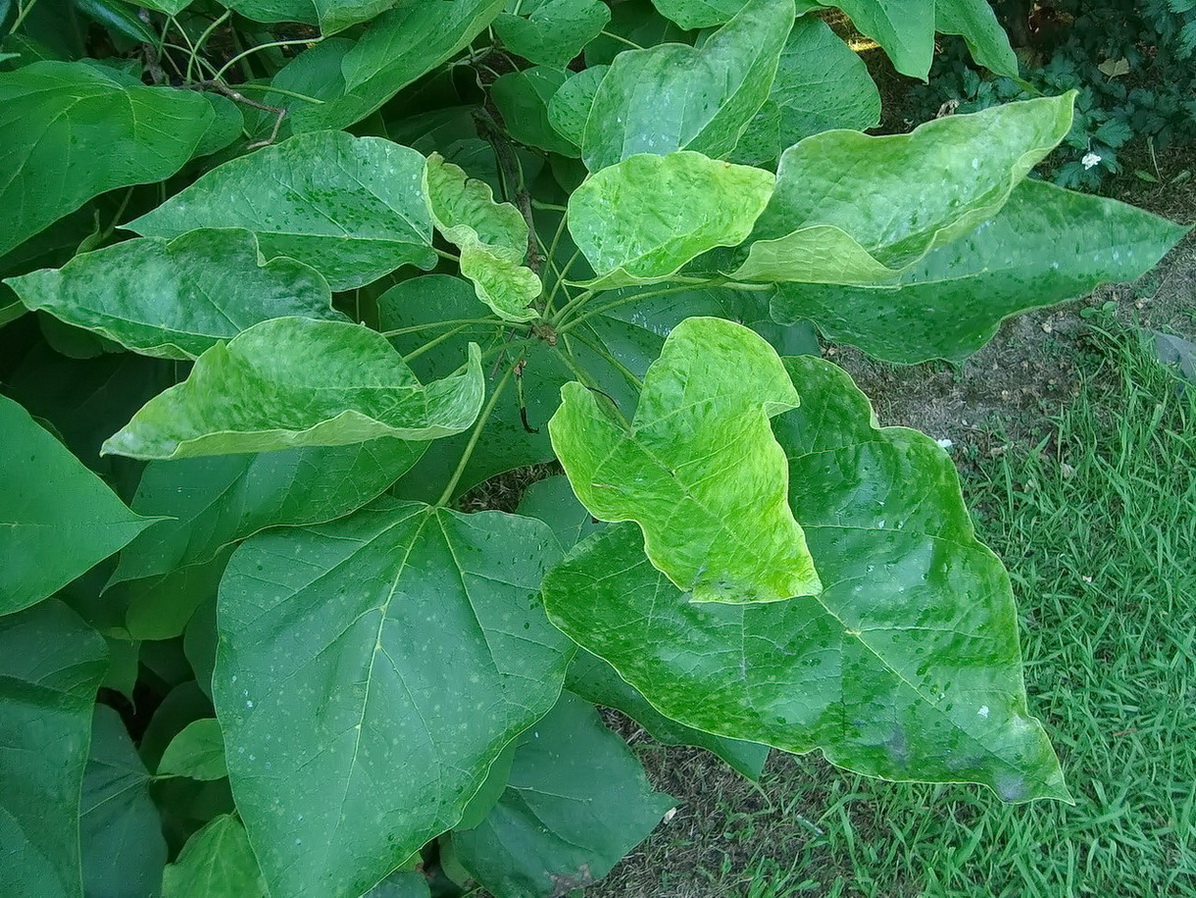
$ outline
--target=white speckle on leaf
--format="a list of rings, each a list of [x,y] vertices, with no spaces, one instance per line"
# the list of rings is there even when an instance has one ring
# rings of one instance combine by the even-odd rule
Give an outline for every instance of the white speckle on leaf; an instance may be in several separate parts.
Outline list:
[[[980,707],[978,711],[978,716],[986,719],[989,715],[989,706],[985,705]]]

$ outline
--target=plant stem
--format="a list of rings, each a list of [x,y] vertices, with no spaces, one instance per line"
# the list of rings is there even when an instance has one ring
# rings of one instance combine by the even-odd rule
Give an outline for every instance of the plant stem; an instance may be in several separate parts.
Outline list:
[[[189,58],[186,73],[187,82],[191,80],[192,71],[198,52],[202,50],[211,34],[217,28],[231,17],[231,11],[226,10],[209,25],[200,35],[195,44],[192,56]]]
[[[263,50],[272,48],[305,44],[309,45],[319,43],[325,38],[321,37],[296,39],[271,42],[253,47],[240,53],[229,60],[216,74],[214,80],[221,80],[225,72],[234,65],[250,55]]]
[[[450,481],[436,503],[436,507],[446,507],[458,483],[463,475],[465,468],[475,449],[481,434],[503,391],[513,375],[514,366],[508,368],[502,379],[496,386],[477,420],[474,429]]]
[[[392,337],[434,328],[445,327],[455,327],[459,325],[488,325],[501,326],[505,323],[499,318],[479,318],[477,319],[460,319],[440,321],[417,325],[380,332],[383,337]]]
[[[117,228],[119,222],[127,207],[135,187],[129,187],[126,192],[117,210],[113,216],[111,223],[99,236],[95,245],[99,246],[110,237]]]
[[[600,31],[600,35],[617,41],[636,49],[641,50],[645,48],[625,37],[604,30]]]
[[[551,346],[553,350],[567,367],[572,371],[577,379],[581,384],[607,398],[610,402],[615,413],[628,429],[630,424],[612,397],[598,387],[592,376],[578,365],[570,354],[561,350],[559,346]]]
[[[549,318],[552,313],[552,301],[561,285],[565,275],[558,266],[555,259],[555,254],[566,225],[567,218],[563,213],[549,247],[546,252],[545,257],[557,280],[545,304],[544,318]]]
[[[637,392],[642,391],[643,384],[639,377],[603,346],[599,340],[590,340],[580,330],[570,334],[593,352],[602,358],[624,376]],[[566,335],[566,341],[570,335]]]
[[[459,264],[460,260],[459,256],[433,247],[433,251],[442,258],[452,261]]]
[[[9,33],[15,33],[24,20],[37,3],[37,0],[31,0],[28,4],[20,8],[15,21],[9,30]]]
[[[470,325],[466,324],[451,329],[443,334],[423,344],[418,348],[403,357],[404,362],[408,363],[434,347],[467,329]]]
[[[267,84],[254,84],[250,83],[238,85],[237,90],[242,92],[246,90],[259,90],[293,98],[312,104],[323,105],[326,101]]]
[[[616,307],[640,300],[692,290],[697,286],[715,287],[727,285],[731,282],[724,279],[709,279],[677,286],[633,294],[594,309],[587,310],[574,318],[554,327],[558,334],[567,332],[590,317],[604,313]],[[774,285],[747,285],[735,283],[733,289],[762,290],[771,289]]]

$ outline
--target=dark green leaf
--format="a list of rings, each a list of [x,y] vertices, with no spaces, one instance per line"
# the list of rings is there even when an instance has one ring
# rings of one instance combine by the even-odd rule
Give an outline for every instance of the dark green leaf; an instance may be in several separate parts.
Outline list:
[[[706,749],[720,758],[738,772],[752,780],[759,780],[770,750],[768,746],[719,736],[688,727],[666,717],[659,712],[607,662],[584,649],[579,649],[569,670],[565,685],[571,692],[595,704],[617,709],[632,718],[657,741],[669,745],[689,745]]]
[[[573,647],[547,623],[537,597],[542,571],[560,553],[550,530],[541,522],[493,512],[467,515],[414,503],[382,501],[329,525],[259,534],[239,548],[222,583],[219,611],[221,634],[214,689],[235,795],[271,891],[288,895],[359,895],[439,833],[456,824],[505,744],[553,706]]]
[[[803,405],[778,417],[773,425],[791,465],[789,498],[827,587],[818,598],[740,606],[694,603],[674,588],[642,556],[640,536],[631,525],[616,525],[589,539],[545,578],[544,599],[553,620],[585,648],[604,658],[668,717],[702,730],[802,753],[819,747],[833,763],[885,779],[983,783],[1009,801],[1068,796],[1055,757],[1039,722],[1027,713],[1013,600],[1008,577],[998,559],[976,540],[951,460],[930,438],[903,428],[876,429],[868,402],[840,369],[815,357],[786,359],[791,377],[802,389]]]
[[[769,93],[784,43],[794,19],[793,0],[750,0],[740,12],[698,49],[675,43],[619,53],[597,89],[582,139],[583,160],[592,172],[639,153],[664,154],[687,148],[717,158],[730,153]]]
[[[540,519],[552,528],[562,547],[567,550],[602,527],[602,523],[595,520],[590,513],[577,499],[566,477],[557,475],[534,483],[523,494],[518,509],[519,514]]]
[[[139,898],[159,892],[167,848],[161,829],[161,819],[148,790],[150,778],[141,761],[119,714],[107,706],[97,705],[94,712],[91,747],[83,781],[80,822],[84,894],[114,898]]]
[[[159,39],[137,15],[136,9],[127,5],[119,0],[73,0],[75,6],[81,11],[104,27],[136,43],[157,43]]]
[[[133,701],[133,694],[139,674],[140,641],[105,635],[110,661],[109,669],[101,686],[118,692],[131,702]]]
[[[336,292],[360,287],[408,263],[427,270],[436,263],[431,244],[432,225],[422,187],[425,160],[418,152],[380,138],[357,138],[342,132],[324,132],[299,136],[221,165],[150,213],[124,226],[144,236],[174,238],[196,228],[243,228],[256,232],[264,257],[291,256],[318,270]]]
[[[933,58],[936,17],[936,0],[828,0],[824,5],[837,7],[845,12],[859,31],[873,39],[883,48],[896,69],[903,74],[925,80]]]
[[[132,637],[143,640],[164,640],[179,636],[183,633],[197,608],[215,597],[222,574],[233,549],[231,545],[218,551],[215,557],[208,561],[178,567],[161,574],[138,579],[122,580],[109,579],[103,590],[103,601],[113,607],[121,609],[123,627]],[[121,575],[113,572],[113,578]]]
[[[484,397],[480,353],[473,344],[465,372],[424,386],[381,335],[358,325],[298,318],[280,318],[258,323],[226,344],[218,344],[201,356],[187,380],[149,401],[124,428],[105,443],[102,451],[140,458],[172,459],[202,455],[267,451],[308,446],[338,446],[386,436],[423,442],[463,431],[475,420]]]
[[[321,523],[347,514],[370,502],[416,462],[427,445],[388,437],[339,447],[309,447],[279,452],[217,456],[152,463],[146,467],[132,505],[139,513],[166,517],[126,546],[105,593],[111,601],[129,607],[128,628],[142,639],[163,639],[181,634],[197,604],[214,592],[232,544],[267,527]]]
[[[703,747],[717,755],[739,772],[753,780],[758,780],[769,752],[768,746],[720,737],[684,726],[663,716],[606,662],[584,649],[579,649],[569,669],[565,685],[571,692],[591,702],[622,711],[642,726],[659,742]],[[518,508],[518,513],[542,519],[552,527],[562,546],[568,549],[605,525],[595,521],[574,495],[566,477],[556,476],[535,483],[526,490]]]
[[[323,34],[330,35],[358,23],[367,21],[396,5],[396,0],[220,0],[223,5],[253,20],[266,23],[289,22],[298,22],[319,27]]]
[[[269,894],[241,822],[234,815],[221,815],[212,820],[190,838],[175,862],[165,868],[163,879],[163,898],[266,898]]]
[[[154,521],[132,513],[99,478],[84,467],[58,440],[37,424],[21,406],[0,395],[0,431],[5,437],[3,460],[5,487],[0,493],[0,554],[6,559],[0,570],[0,615],[18,611],[44,599],[129,542]]]
[[[217,720],[213,718],[204,718],[192,722],[176,735],[166,749],[158,766],[157,772],[159,776],[183,776],[200,780],[211,780],[224,778],[228,775],[222,734]]]
[[[821,20],[813,17],[802,17],[796,22],[783,50],[770,97],[779,107],[779,123],[780,151],[811,135],[834,129],[868,130],[880,123],[881,99],[877,88],[861,58]]]
[[[975,62],[986,67],[996,74],[1015,79],[1019,77],[1019,63],[1006,34],[998,20],[993,7],[987,0],[936,0],[936,31],[947,34],[962,35]]]
[[[67,323],[93,331],[139,353],[177,359],[193,359],[220,340],[230,339],[251,325],[270,318],[294,316],[343,321],[346,317],[332,309],[329,285],[317,271],[293,259],[280,256],[264,263],[254,233],[243,230],[192,230],[170,241],[159,238],[132,240],[75,257],[60,270],[42,270],[6,281],[29,309],[48,311]]]
[[[653,791],[640,765],[621,737],[606,729],[591,705],[565,692],[554,709],[520,738],[507,789],[494,810],[475,829],[454,831],[452,839],[458,858],[476,879],[494,894],[527,898],[552,898],[600,879],[660,822],[661,816],[676,804],[670,796]]]
[[[273,81],[278,87],[299,92],[323,101],[320,105],[290,99],[284,104],[293,110],[289,121],[295,132],[343,128],[369,115],[405,86],[441,65],[470,43],[503,9],[504,0],[411,0],[374,18],[360,39],[320,45],[304,53],[280,72]],[[297,84],[314,84],[315,91],[303,91]]]
[[[625,40],[603,35],[593,40],[585,47],[585,62],[588,67],[608,66],[618,54],[627,50],[629,41],[640,47],[651,47],[665,43],[694,43],[695,34],[681,29],[674,23],[660,14],[649,0],[624,0],[611,5],[612,18],[604,30]]]
[[[170,690],[155,711],[143,735],[139,748],[139,752],[148,770],[157,770],[166,749],[177,734],[193,721],[213,717],[213,705],[194,680],[186,680]],[[156,644],[147,642],[147,647]]]
[[[83,898],[79,836],[80,793],[87,761],[95,693],[107,668],[105,641],[62,603],[54,599],[22,612],[0,617],[0,830],[5,882],[31,885],[33,890],[21,894]]]
[[[591,67],[570,76],[557,90],[549,101],[548,108],[549,122],[555,130],[577,148],[582,145],[586,126],[597,90],[609,67],[604,65]],[[580,155],[580,149],[568,155]]]
[[[200,93],[127,84],[116,76],[84,64],[43,61],[0,74],[0,132],[8,136],[0,146],[0,204],[8,212],[0,218],[0,255],[99,194],[119,187],[162,180],[177,171],[195,154],[216,117],[213,106]]]
[[[1069,192],[1044,182],[1027,180],[1017,186],[1002,211],[967,235],[934,251],[906,271],[896,282],[866,287],[783,285],[772,301],[772,314],[778,322],[812,319],[829,338],[857,345],[875,357],[906,364],[937,358],[961,360],[988,342],[1006,316],[1085,295],[1102,282],[1131,282],[1149,270],[1186,233],[1187,229],[1116,201]]]
[[[493,24],[494,32],[509,50],[535,64],[562,69],[581,52],[582,48],[598,35],[611,18],[610,8],[598,0],[528,0],[519,5],[519,14],[499,13]]]
[[[541,66],[504,75],[491,84],[490,96],[502,117],[507,131],[512,138],[526,145],[576,158],[580,153],[576,145],[556,131],[549,119],[548,104],[568,77],[565,72]]]
[[[688,30],[704,28],[721,25],[733,18],[744,5],[744,0],[653,0],[653,5],[667,18],[677,23],[680,27]]]
[[[636,521],[643,530],[645,549],[652,563],[681,588],[693,591],[695,602],[767,603],[818,594],[822,588],[802,532],[789,509],[784,453],[771,434],[769,418],[798,405],[798,395],[774,349],[750,329],[719,318],[690,318],[674,328],[648,372],[631,427],[613,418],[606,401],[576,381],[565,385],[560,408],[549,423],[553,446],[579,499],[597,519],[609,521]]]

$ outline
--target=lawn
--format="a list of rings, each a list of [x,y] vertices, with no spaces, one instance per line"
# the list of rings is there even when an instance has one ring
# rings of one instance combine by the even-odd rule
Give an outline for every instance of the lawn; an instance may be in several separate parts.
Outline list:
[[[999,430],[955,447],[979,533],[1009,566],[1019,606],[1031,708],[1046,722],[1077,803],[1007,806],[979,787],[890,784],[837,772],[818,758],[774,754],[758,788],[694,750],[665,748],[640,737],[640,752],[659,783],[681,800],[680,810],[592,895],[676,898],[819,896],[1062,898],[1092,894],[1120,898],[1196,895],[1196,563],[1196,392],[1156,360],[1140,331],[1109,323],[1109,329],[1087,327],[1070,350],[1078,392],[1054,419],[1040,422],[1041,439],[1009,438]]]

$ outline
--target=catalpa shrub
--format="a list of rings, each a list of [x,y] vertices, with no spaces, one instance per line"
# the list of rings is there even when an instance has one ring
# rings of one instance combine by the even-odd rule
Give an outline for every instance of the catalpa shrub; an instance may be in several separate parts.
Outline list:
[[[881,426],[846,374],[818,358],[814,329],[885,360],[961,359],[983,345],[1005,317],[1142,275],[1184,231],[1140,210],[1028,179],[1072,123],[1072,96],[1042,97],[875,138],[880,98],[859,59],[804,0],[513,0],[194,0],[52,2],[8,4],[0,77],[0,363],[4,477],[0,498],[0,829],[6,894],[25,896],[443,896],[472,879],[501,898],[558,896],[601,877],[672,808],[593,706],[621,709],[663,742],[701,746],[757,778],[769,751],[820,752],[840,767],[888,780],[978,783],[1010,802],[1069,798],[1048,734],[1027,709],[1012,592],[1002,563],[975,537],[951,460],[928,436]],[[984,0],[841,1],[841,10],[907,74],[926,74],[936,31],[963,34],[979,64],[1014,75],[1015,58]],[[497,474],[556,459],[565,472],[530,487],[516,512],[461,513],[461,494]]]

